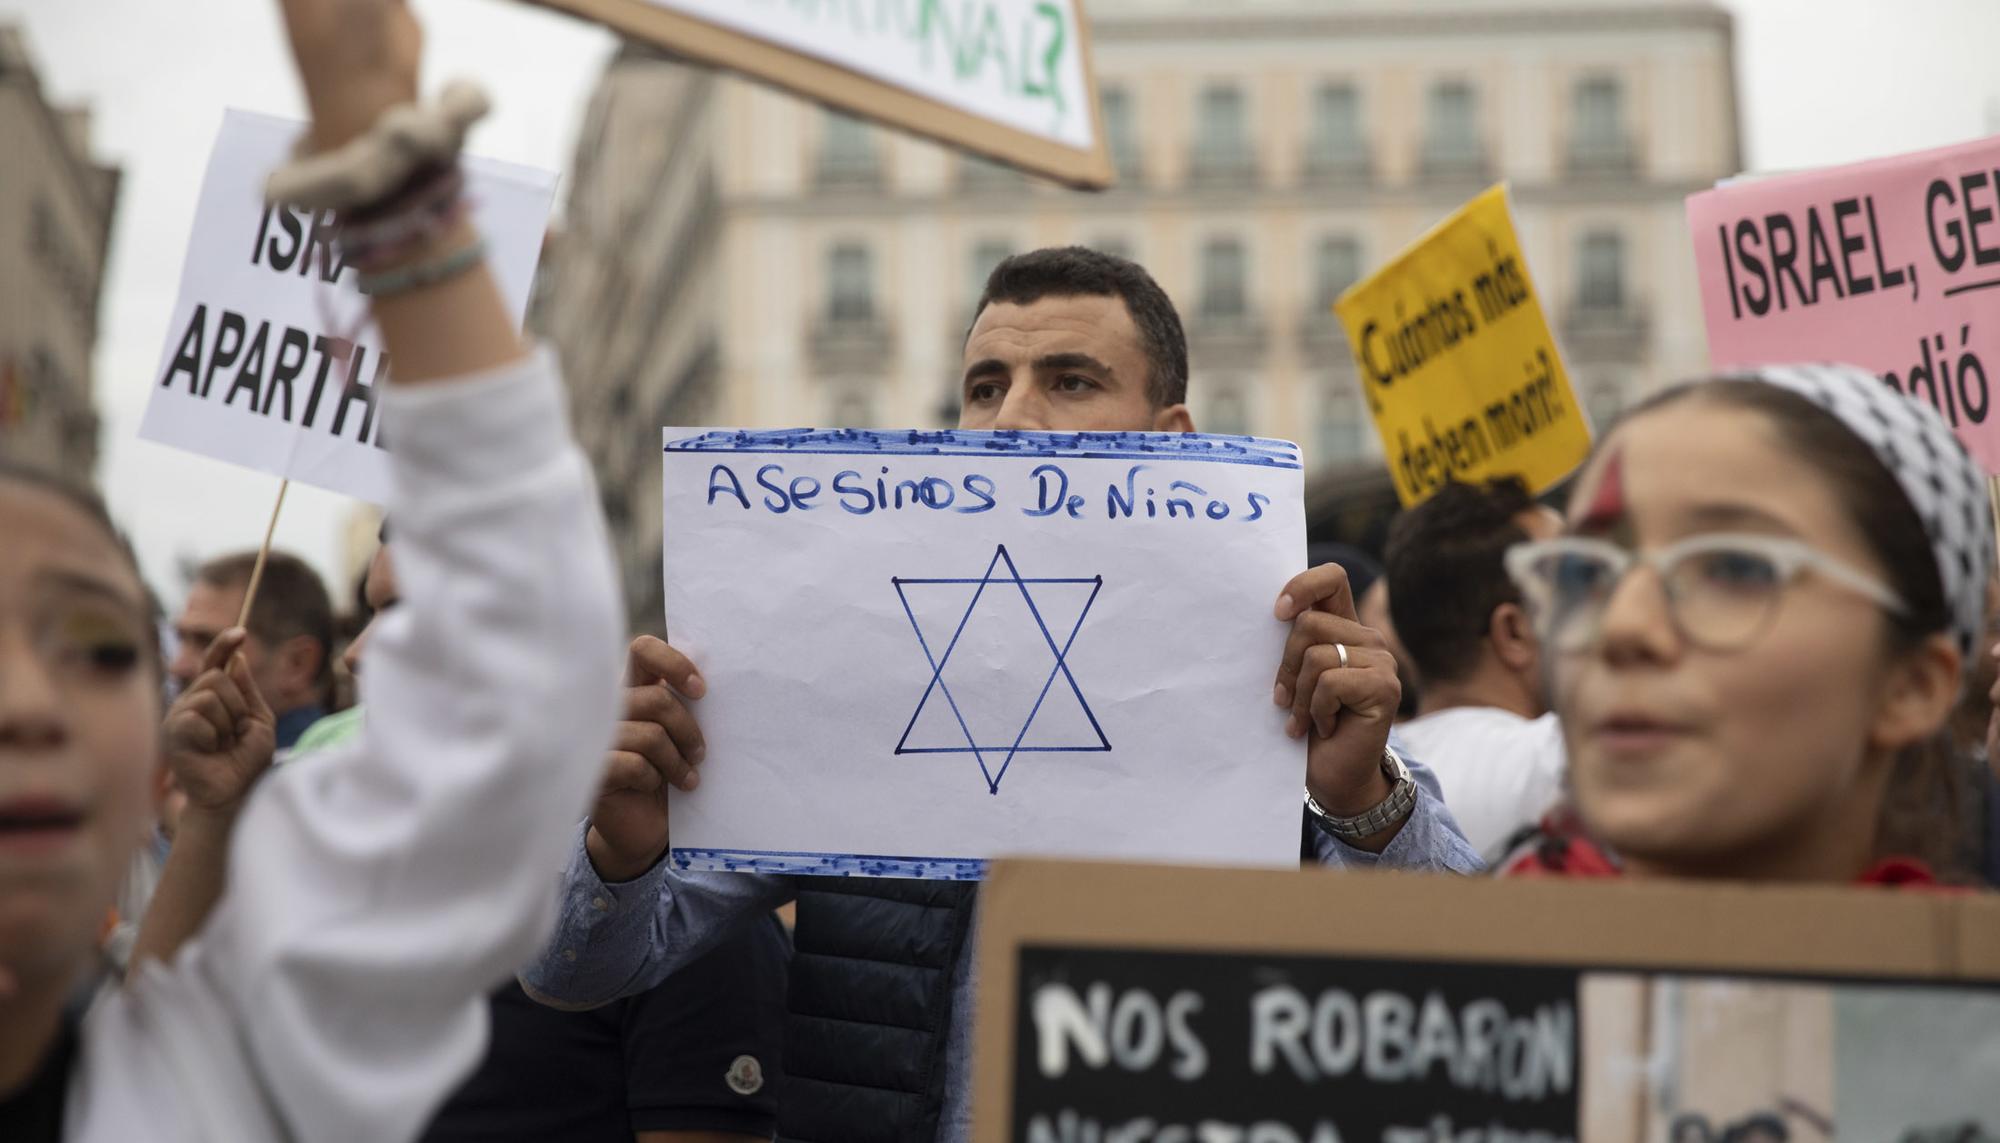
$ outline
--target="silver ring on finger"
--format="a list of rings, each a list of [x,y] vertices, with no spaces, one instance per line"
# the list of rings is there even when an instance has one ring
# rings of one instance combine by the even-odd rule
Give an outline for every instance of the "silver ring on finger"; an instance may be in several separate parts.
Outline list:
[[[1350,667],[1350,656],[1349,651],[1346,645],[1342,643],[1333,644],[1337,652],[1340,668],[1344,669]]]

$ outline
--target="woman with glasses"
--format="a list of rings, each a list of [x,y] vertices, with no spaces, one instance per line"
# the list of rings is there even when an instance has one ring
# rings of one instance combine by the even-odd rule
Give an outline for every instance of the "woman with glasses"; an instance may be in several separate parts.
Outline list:
[[[1824,881],[1927,881],[1959,864],[1960,772],[1946,728],[1979,638],[1995,542],[1982,478],[1937,413],[1857,368],[1801,365],[1713,379],[1670,390],[1636,408],[1605,437],[1576,482],[1563,536],[1513,548],[1507,565],[1528,599],[1550,663],[1552,700],[1565,726],[1574,814],[1567,828],[1553,825],[1506,872]]]

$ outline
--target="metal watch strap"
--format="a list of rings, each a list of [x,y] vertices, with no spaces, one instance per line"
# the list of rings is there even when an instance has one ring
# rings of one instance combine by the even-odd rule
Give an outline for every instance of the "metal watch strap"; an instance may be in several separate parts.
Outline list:
[[[1308,788],[1305,793],[1305,807],[1331,834],[1344,841],[1359,841],[1375,835],[1405,820],[1415,807],[1416,785],[1402,761],[1393,751],[1385,748],[1382,763],[1385,775],[1392,778],[1392,790],[1380,803],[1359,815],[1348,817],[1335,816],[1319,805]]]

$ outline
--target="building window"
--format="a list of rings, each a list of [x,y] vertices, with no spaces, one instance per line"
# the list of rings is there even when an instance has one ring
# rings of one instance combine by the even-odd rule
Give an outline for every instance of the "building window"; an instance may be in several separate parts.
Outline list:
[[[1428,121],[1423,158],[1426,169],[1435,174],[1466,174],[1479,171],[1484,166],[1484,151],[1479,132],[1477,95],[1469,83],[1457,80],[1438,82],[1431,88],[1428,99]]]
[[[1242,395],[1234,389],[1224,388],[1216,391],[1208,401],[1205,426],[1197,426],[1206,432],[1229,435],[1250,435],[1250,429],[1247,405]]]
[[[1122,86],[1106,85],[1100,90],[1100,109],[1106,145],[1120,180],[1137,181],[1141,176],[1141,159],[1130,92]]]
[[[875,314],[874,281],[872,254],[866,246],[856,243],[843,243],[832,247],[828,257],[827,318],[832,323],[861,323],[871,321]]]
[[[1241,319],[1247,311],[1246,282],[1246,257],[1242,242],[1233,238],[1218,238],[1209,240],[1202,251],[1202,268],[1201,313],[1206,319]]]
[[[1599,76],[1585,79],[1576,85],[1573,95],[1573,134],[1571,142],[1571,161],[1575,167],[1617,171],[1628,170],[1633,158],[1631,146],[1625,130],[1623,88],[1615,77]]]
[[[1200,97],[1193,167],[1196,178],[1227,180],[1247,178],[1251,172],[1252,160],[1244,92],[1236,85],[1216,84],[1203,89]]]
[[[841,113],[829,111],[824,114],[818,168],[818,179],[822,186],[872,186],[878,184],[880,171],[874,140],[869,128],[859,120]]]
[[[1013,253],[1010,243],[1003,240],[983,239],[972,248],[966,268],[965,297],[968,310],[977,305],[979,299],[983,296],[987,280],[994,268]]]
[[[1315,252],[1313,294],[1315,315],[1325,316],[1342,293],[1361,278],[1361,256],[1359,243],[1354,237],[1346,235],[1330,235],[1321,239]]]
[[[1343,379],[1329,383],[1323,388],[1319,411],[1317,464],[1334,463],[1358,459],[1363,451],[1366,427],[1352,380]]]
[[[1611,231],[1592,231],[1583,237],[1579,252],[1577,304],[1581,309],[1593,311],[1619,311],[1625,306],[1625,256],[1623,239],[1618,233]]]
[[[1306,164],[1309,174],[1319,177],[1365,176],[1369,168],[1369,157],[1363,132],[1359,93],[1351,83],[1333,83],[1321,86],[1315,91]]]

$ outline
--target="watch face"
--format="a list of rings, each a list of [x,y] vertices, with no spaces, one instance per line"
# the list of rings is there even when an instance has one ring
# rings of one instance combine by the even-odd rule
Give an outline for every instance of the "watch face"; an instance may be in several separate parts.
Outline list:
[[[1398,754],[1392,749],[1385,747],[1383,766],[1385,775],[1393,784],[1411,780],[1411,776],[1407,766]]]

